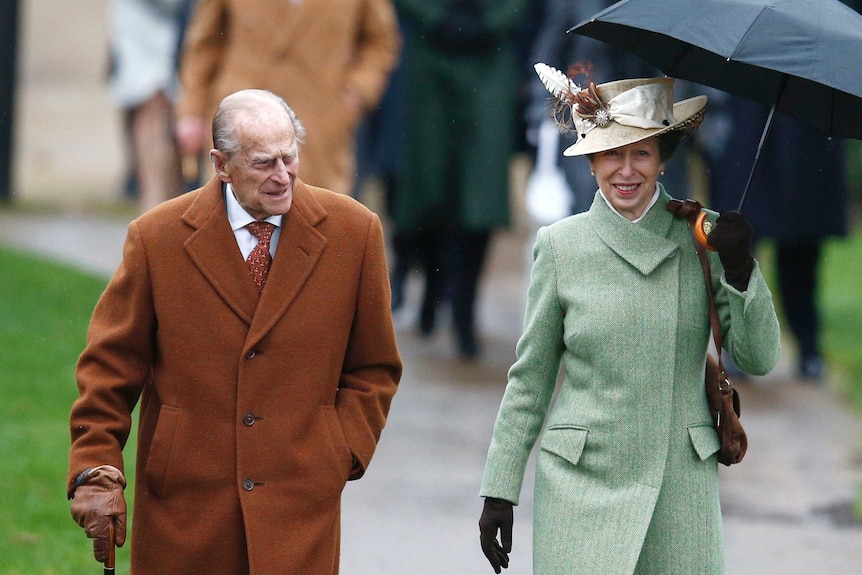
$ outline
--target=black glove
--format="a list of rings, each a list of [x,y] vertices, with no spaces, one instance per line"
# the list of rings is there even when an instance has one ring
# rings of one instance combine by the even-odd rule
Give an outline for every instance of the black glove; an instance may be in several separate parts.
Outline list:
[[[508,555],[511,551],[512,545],[513,511],[513,504],[508,501],[487,496],[484,503],[484,507],[479,522],[481,547],[484,554],[497,574],[501,573],[501,569],[508,567],[509,562]],[[502,546],[496,538],[499,529]]]
[[[726,281],[737,290],[743,291],[747,289],[754,262],[751,252],[753,229],[746,219],[737,211],[726,211],[721,213],[714,228],[708,236],[707,241],[717,251],[725,272]]]

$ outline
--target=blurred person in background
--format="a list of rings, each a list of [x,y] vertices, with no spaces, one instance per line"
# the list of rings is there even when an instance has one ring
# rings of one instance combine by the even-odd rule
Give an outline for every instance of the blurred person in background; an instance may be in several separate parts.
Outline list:
[[[177,59],[186,20],[194,0],[110,0],[110,59],[109,84],[112,97],[123,112],[123,127],[127,153],[126,195],[138,198],[140,209],[146,211],[168,199],[184,192],[177,146],[174,138],[173,105],[178,92]]]
[[[798,120],[777,113],[761,154],[742,210],[756,231],[755,242],[766,239],[774,243],[778,300],[796,344],[796,370],[799,377],[811,381],[821,381],[825,372],[821,335],[821,316],[818,302],[819,290],[818,271],[825,241],[831,237],[843,237],[847,231],[847,188],[843,140],[831,138]],[[716,210],[732,210],[738,207],[769,112],[768,108],[746,99],[710,89],[710,117],[697,137],[709,168],[710,207]]]
[[[394,9],[389,0],[198,0],[187,31],[180,68],[182,90],[177,107],[177,139],[184,157],[198,157],[206,150],[210,135],[209,121],[219,101],[229,93],[246,88],[268,89],[284,97],[305,121],[310,143],[302,149],[303,156],[301,178],[310,184],[345,194],[353,193],[356,174],[355,135],[360,119],[378,104],[399,54],[400,38]]]
[[[523,24],[528,0],[396,0],[406,34],[404,62],[406,113],[406,136],[397,188],[392,201],[392,219],[397,253],[407,245],[418,246],[425,259],[426,284],[420,316],[420,332],[428,336],[436,329],[438,307],[445,299],[451,306],[458,355],[465,359],[474,358],[480,353],[476,327],[476,304],[479,283],[492,231],[510,224],[509,163],[516,148],[518,120],[517,98],[521,78],[517,45],[513,40]]]

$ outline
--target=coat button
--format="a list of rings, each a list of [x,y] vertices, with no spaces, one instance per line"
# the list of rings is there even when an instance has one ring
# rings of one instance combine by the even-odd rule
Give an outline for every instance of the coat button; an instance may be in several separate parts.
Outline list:
[[[255,357],[257,352],[256,350],[249,350],[247,353],[246,357],[247,359],[251,359]]]
[[[254,481],[250,478],[245,478],[242,482],[242,488],[246,491],[251,491],[254,489],[255,485]]]
[[[243,418],[243,423],[247,426],[252,426],[256,422],[256,418],[253,413],[248,412],[250,413],[245,414]]]

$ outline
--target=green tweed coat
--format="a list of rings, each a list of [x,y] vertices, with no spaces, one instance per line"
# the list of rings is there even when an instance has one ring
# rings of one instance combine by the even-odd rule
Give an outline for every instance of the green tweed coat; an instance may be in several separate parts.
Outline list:
[[[538,231],[524,329],[495,426],[480,494],[518,503],[527,460],[542,430],[535,485],[533,572],[538,575],[720,574],[725,570],[716,455],[719,445],[706,404],[703,380],[710,330],[704,280],[686,221],[675,217],[665,208],[671,197],[662,188],[660,199],[640,222],[632,223],[613,213],[597,193],[589,212],[570,217]],[[774,368],[780,352],[779,329],[770,292],[756,264],[747,291],[742,294],[727,284],[717,254],[711,253],[714,295],[723,327],[725,346],[740,369],[760,375]],[[561,366],[563,378],[556,400],[552,402]]]

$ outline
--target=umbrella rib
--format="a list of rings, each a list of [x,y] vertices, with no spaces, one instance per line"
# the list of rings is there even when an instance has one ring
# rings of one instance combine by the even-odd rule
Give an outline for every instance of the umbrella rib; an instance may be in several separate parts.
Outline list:
[[[740,48],[740,47],[744,45],[746,40],[751,32],[752,28],[756,25],[758,21],[763,15],[766,10],[770,8],[770,6],[764,6],[757,12],[757,16],[753,18],[743,34],[736,43],[733,51],[730,55],[726,57],[727,61],[735,60],[736,55]]]
[[[681,50],[676,58],[672,64],[666,72],[666,75],[673,77],[675,76],[676,67],[680,64],[680,62],[688,56],[693,52],[693,45],[689,43],[686,43],[683,50]]]

